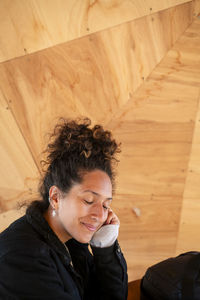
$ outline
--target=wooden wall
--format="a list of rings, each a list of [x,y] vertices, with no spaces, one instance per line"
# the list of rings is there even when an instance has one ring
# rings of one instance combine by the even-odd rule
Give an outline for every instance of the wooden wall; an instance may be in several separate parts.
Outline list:
[[[18,202],[35,197],[40,170],[41,152],[46,142],[45,134],[51,130],[59,116],[74,117],[82,115],[90,117],[94,123],[100,122],[110,129],[122,144],[122,155],[118,170],[117,189],[113,206],[121,220],[120,242],[128,262],[129,280],[140,278],[149,265],[187,248],[187,241],[192,240],[195,247],[200,249],[200,244],[190,236],[190,232],[199,222],[197,216],[199,189],[195,187],[198,176],[198,148],[200,77],[199,71],[200,57],[200,21],[198,17],[199,0],[193,1],[169,0],[157,1],[153,0],[133,1],[89,1],[3,0],[0,4],[1,25],[0,30],[1,45],[0,56],[0,109],[1,164],[0,183],[1,194],[0,203],[0,231],[21,214],[15,209]],[[135,212],[140,211],[139,217]]]
[[[122,142],[123,150],[119,172],[119,181],[118,196],[120,201],[116,205],[116,212],[123,211],[123,221],[121,232],[121,244],[127,251],[127,255],[132,267],[129,275],[135,279],[135,273],[142,275],[145,266],[187,250],[200,250],[200,243],[197,238],[199,227],[199,204],[200,192],[198,184],[199,172],[199,153],[198,134],[199,120],[198,111],[200,96],[200,58],[199,54],[200,40],[199,30],[200,26],[200,21],[196,20],[181,37],[134,95],[133,100],[123,107],[110,125],[117,136]],[[133,212],[133,208],[138,208],[141,214],[139,217]],[[129,238],[133,243],[126,243]]]

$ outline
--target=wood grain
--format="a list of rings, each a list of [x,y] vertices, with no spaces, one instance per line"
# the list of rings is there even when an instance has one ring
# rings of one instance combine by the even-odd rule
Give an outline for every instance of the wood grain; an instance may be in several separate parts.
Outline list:
[[[192,147],[188,169],[186,182],[185,184],[184,193],[180,223],[179,234],[177,240],[177,246],[176,250],[177,254],[184,252],[193,250],[200,251],[199,230],[200,222],[199,218],[200,210],[200,184],[199,186],[200,178],[200,156],[199,158],[200,150],[200,105],[199,107],[195,125],[195,129],[193,139]],[[200,103],[200,84],[199,86],[199,105]]]
[[[200,16],[200,0],[193,0],[193,5],[194,9],[193,7],[193,12],[194,16]]]
[[[165,0],[161,1],[151,0],[137,0],[133,1],[129,0],[122,1],[118,0],[96,1],[70,0],[69,1],[61,0],[54,1],[52,0],[2,0],[0,3],[0,21],[1,19],[0,34],[1,45],[0,54],[0,62],[12,59],[17,57],[22,56],[62,43],[102,30],[154,13],[171,7],[191,1],[185,0]]]
[[[12,222],[23,215],[25,211],[22,208],[21,210],[16,208],[16,209],[9,210],[6,212],[1,213],[0,216],[0,232],[7,228]]]
[[[13,117],[9,107],[10,103],[5,101],[5,99],[3,95],[0,90],[0,138],[1,142],[0,153],[1,158],[0,163],[0,176],[1,180],[0,187],[1,191],[0,202],[0,211],[1,213],[13,208],[16,207],[17,203],[33,196],[37,189],[36,187],[38,182],[38,171],[24,139]],[[2,229],[0,221],[0,232]]]
[[[44,148],[45,141],[44,136],[54,124],[59,116],[72,117],[83,115],[90,117],[94,122],[107,123],[112,117],[127,101],[131,100],[133,94],[174,43],[178,37],[189,24],[191,20],[192,5],[187,3],[181,6],[154,14],[153,18],[148,16],[123,25],[70,42],[33,54],[1,64],[0,69],[0,86],[6,97],[11,101],[10,106],[32,154],[39,168],[39,154]]]
[[[179,222],[182,201],[181,197],[167,197],[161,196],[134,194],[134,177],[133,180],[130,172],[129,174],[130,180],[133,184],[132,194],[119,194],[114,197],[112,207],[115,212],[120,218],[121,223],[119,239],[121,247],[128,263],[128,267],[129,281],[141,278],[144,274],[145,270],[152,264],[164,259],[169,256],[173,256],[175,251],[177,234]],[[140,212],[140,216],[137,216],[134,211],[136,207]],[[121,186],[121,182],[117,183]],[[135,170],[139,173],[138,169]]]
[[[200,58],[200,37],[199,32],[200,22],[197,18],[195,21],[181,37],[126,105],[121,110],[117,112],[108,126],[122,143],[122,154],[118,172],[116,196],[113,203],[113,207],[119,215],[121,220],[120,243],[128,261],[129,273],[129,280],[135,280],[141,278],[148,266],[176,254],[177,243],[179,239],[178,248],[188,245],[188,250],[199,249],[200,244],[197,238],[198,228],[199,201],[195,202],[199,195],[198,179],[199,161],[199,146],[194,148],[194,163],[188,168],[193,140],[193,134],[196,129],[196,115],[199,110],[200,70],[199,66]],[[185,182],[188,182],[188,202],[183,197],[185,186]],[[132,208],[139,208],[140,216],[136,215]],[[181,216],[182,202],[183,206],[181,228],[179,224]],[[191,178],[189,184],[188,179],[188,170]],[[192,194],[196,198],[191,201]]]

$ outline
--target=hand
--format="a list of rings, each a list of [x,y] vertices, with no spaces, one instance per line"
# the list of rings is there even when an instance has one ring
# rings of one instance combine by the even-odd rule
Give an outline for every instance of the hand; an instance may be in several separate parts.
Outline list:
[[[116,225],[120,225],[120,223],[119,219],[115,213],[113,212],[111,208],[109,208],[108,215],[107,219],[103,225],[109,225],[107,224]]]
[[[98,231],[96,231],[92,238],[90,242],[91,246],[103,248],[113,245],[117,238],[118,237],[119,229],[120,222],[118,218],[114,212],[110,209],[109,210],[107,219],[105,222]]]

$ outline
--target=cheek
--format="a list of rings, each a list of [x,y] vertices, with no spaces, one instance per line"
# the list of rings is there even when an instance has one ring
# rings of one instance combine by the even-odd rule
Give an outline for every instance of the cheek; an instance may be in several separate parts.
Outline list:
[[[86,216],[90,215],[90,207],[89,207],[82,202],[78,202],[80,203],[73,204],[70,208],[70,210],[69,214],[71,217],[72,218],[76,219],[77,221],[81,219],[82,217],[86,217]]]
[[[63,222],[67,222],[71,220],[75,217],[77,210],[73,202],[71,201],[65,201],[65,203],[64,201],[60,207],[59,206],[60,210],[60,216]]]
[[[104,224],[108,217],[108,211],[105,211],[104,215],[103,224]]]

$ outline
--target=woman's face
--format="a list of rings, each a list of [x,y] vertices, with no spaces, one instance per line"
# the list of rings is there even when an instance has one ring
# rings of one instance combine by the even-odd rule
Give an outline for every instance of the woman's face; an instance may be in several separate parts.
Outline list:
[[[57,220],[59,224],[60,232],[63,241],[70,236],[82,243],[88,243],[91,239],[94,233],[103,225],[107,218],[108,214],[108,209],[110,206],[112,198],[112,186],[111,181],[108,175],[104,172],[99,170],[95,170],[87,173],[83,176],[83,180],[81,184],[75,184],[66,195],[60,198],[58,202],[57,216]]]

